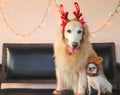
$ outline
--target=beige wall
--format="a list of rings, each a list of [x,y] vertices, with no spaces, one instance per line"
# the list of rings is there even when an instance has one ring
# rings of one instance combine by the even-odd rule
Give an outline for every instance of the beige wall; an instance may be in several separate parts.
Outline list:
[[[1,4],[5,15],[6,19],[10,26],[14,29],[16,33],[24,34],[32,32],[35,28],[42,20],[42,19],[44,16],[45,10],[47,6],[49,0],[0,0],[1,1],[5,1]],[[1,12],[0,13],[0,62],[1,64],[2,44],[7,42],[8,43],[53,43],[55,35],[56,30],[57,31],[60,20],[60,15],[56,6],[54,0],[51,0],[48,10],[48,12],[43,24],[43,26],[44,27],[40,28],[30,36],[23,36],[17,35],[6,26],[3,20],[3,16]],[[118,2],[118,0],[75,0],[76,1],[80,4],[82,12],[87,20],[87,25],[88,23],[91,32],[95,31],[105,23],[108,19],[113,11],[114,11],[116,6]],[[96,33],[96,36],[90,38],[91,42],[115,42],[116,46],[116,50],[117,62],[119,62],[120,64],[120,6],[117,11],[119,12],[117,13],[115,13],[111,20],[111,24],[100,31]],[[71,18],[73,17],[72,12],[74,9],[73,2],[75,1],[73,0],[56,0],[57,1],[58,5],[59,3],[63,3],[66,11],[67,10],[68,10],[70,15],[68,16]]]

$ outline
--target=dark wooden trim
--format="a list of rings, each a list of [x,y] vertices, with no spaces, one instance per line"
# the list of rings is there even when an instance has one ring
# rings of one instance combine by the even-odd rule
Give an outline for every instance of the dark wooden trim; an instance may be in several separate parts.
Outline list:
[[[42,83],[46,84],[50,83],[51,84],[56,83],[56,80],[54,79],[50,80],[52,79],[43,79],[45,80],[41,79],[36,79],[38,80],[34,79],[30,79],[32,80],[28,79],[28,81],[26,78],[25,80],[19,79],[15,80],[9,79],[5,80],[3,80],[2,83],[41,83],[42,85]]]

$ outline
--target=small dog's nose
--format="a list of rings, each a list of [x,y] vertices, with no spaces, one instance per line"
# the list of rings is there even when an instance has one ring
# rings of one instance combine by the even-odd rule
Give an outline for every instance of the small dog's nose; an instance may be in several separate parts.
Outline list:
[[[73,48],[75,48],[79,45],[78,44],[77,42],[73,42],[72,44]]]
[[[89,68],[90,71],[93,71],[95,69],[93,68]]]
[[[89,68],[90,71],[92,71],[92,68]]]

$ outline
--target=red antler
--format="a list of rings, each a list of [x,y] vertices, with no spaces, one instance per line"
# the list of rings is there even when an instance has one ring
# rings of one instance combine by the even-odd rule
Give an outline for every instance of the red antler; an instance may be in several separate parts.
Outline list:
[[[62,3],[60,6],[61,17],[62,19],[62,24],[60,25],[65,26],[69,20],[68,19],[68,12],[64,12],[64,9]]]
[[[79,19],[82,15],[82,13],[80,13],[80,8],[77,2],[75,2],[74,5],[75,5],[76,11],[73,12],[73,13],[75,16],[78,21]]]
[[[85,23],[84,18],[80,19],[81,16],[82,16],[82,13],[80,13],[80,8],[77,2],[74,3],[76,9],[76,11],[73,11],[74,16],[75,14],[76,20],[80,21],[81,24],[84,24]],[[79,19],[80,19],[80,20]]]

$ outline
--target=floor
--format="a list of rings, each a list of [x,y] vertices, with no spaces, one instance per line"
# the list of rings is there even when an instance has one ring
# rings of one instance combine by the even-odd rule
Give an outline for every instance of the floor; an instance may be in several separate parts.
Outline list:
[[[52,93],[54,89],[4,89],[0,91],[0,95],[54,95]],[[64,95],[73,95],[72,91],[65,91],[61,94]],[[119,91],[117,90],[113,90],[113,94],[109,94],[112,95],[120,95],[120,89]],[[98,95],[95,93],[93,94],[91,95]],[[87,94],[86,93],[86,95],[87,95]],[[107,95],[108,95],[108,94],[107,93]]]

